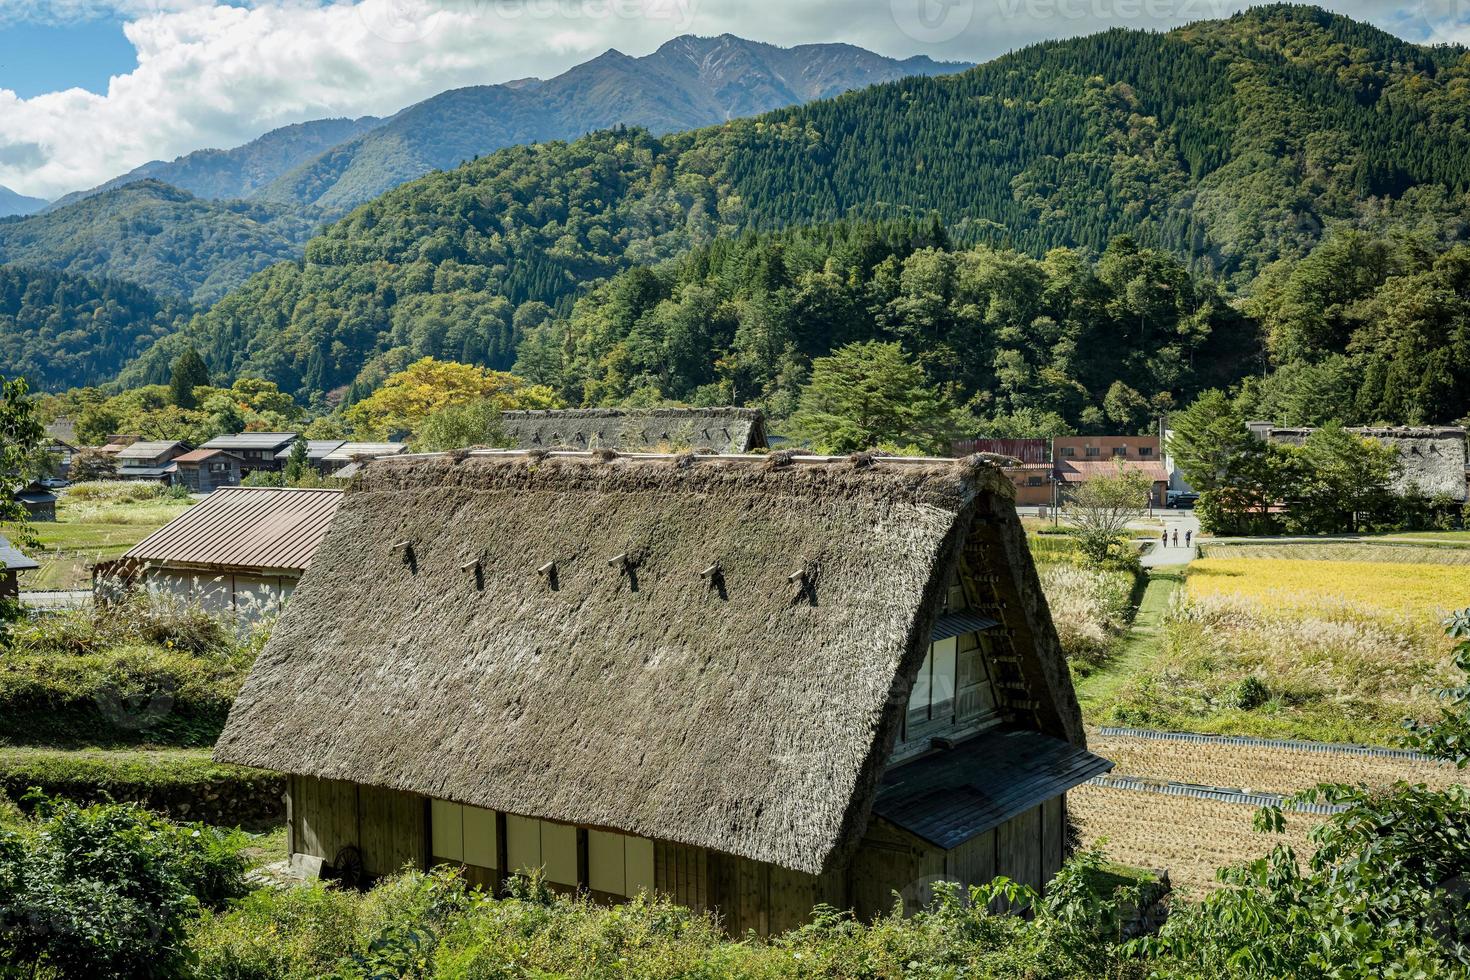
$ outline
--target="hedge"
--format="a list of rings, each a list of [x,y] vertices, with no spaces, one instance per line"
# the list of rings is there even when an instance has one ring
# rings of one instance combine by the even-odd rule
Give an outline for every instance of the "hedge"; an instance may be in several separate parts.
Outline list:
[[[43,748],[0,748],[0,798],[7,796],[28,811],[34,806],[25,796],[34,788],[47,796],[71,800],[84,804],[104,801],[135,802],[177,820],[196,821],[228,826],[256,826],[284,821],[285,777],[278,773],[214,763],[207,751],[71,751]]]

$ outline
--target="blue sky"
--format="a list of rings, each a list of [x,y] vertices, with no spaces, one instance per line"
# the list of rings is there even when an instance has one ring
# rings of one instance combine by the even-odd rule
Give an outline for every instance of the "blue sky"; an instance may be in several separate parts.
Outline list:
[[[100,17],[96,19],[65,25],[19,22],[0,27],[0,87],[12,89],[24,98],[76,86],[105,95],[109,76],[131,72],[137,65],[135,50],[123,34],[123,22],[115,17]]]
[[[1161,29],[1233,13],[1245,0],[0,0],[0,185],[47,199],[95,185],[153,159],[170,159],[197,149],[234,147],[278,126],[331,116],[385,115],[452,87],[555,74],[613,47],[637,57],[680,34],[732,34],[782,45],[841,40],[896,57],[923,54],[939,59],[981,61],[1036,41],[1121,27]],[[1325,5],[1413,40],[1470,40],[1470,0],[1321,0]]]

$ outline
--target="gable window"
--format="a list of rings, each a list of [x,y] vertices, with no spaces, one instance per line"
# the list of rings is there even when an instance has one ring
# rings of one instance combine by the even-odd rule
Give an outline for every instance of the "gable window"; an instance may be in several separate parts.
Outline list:
[[[905,717],[904,740],[920,746],[933,736],[963,734],[978,730],[996,716],[997,703],[984,654],[984,643],[979,634],[971,632],[932,643],[912,689]]]

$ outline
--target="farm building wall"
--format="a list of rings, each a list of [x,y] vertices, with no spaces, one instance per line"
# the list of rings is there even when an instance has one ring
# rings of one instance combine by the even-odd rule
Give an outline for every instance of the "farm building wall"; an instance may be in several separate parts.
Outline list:
[[[1003,875],[1040,890],[1062,866],[1065,813],[1064,798],[1056,797],[946,852],[881,820],[874,820],[847,866],[811,875],[702,848],[451,804],[417,795],[344,782],[297,776],[290,778],[289,847],[293,855],[309,855],[331,863],[345,846],[360,850],[365,873],[376,878],[410,866],[421,868],[437,863],[462,864],[469,882],[494,890],[507,870],[541,867],[548,886],[564,891],[586,886],[598,900],[617,901],[649,889],[697,911],[716,910],[730,934],[777,934],[802,925],[818,903],[852,909],[864,920],[891,912],[896,891],[909,912],[929,902],[936,881],[956,881],[967,887]]]
[[[246,572],[216,571],[164,566],[150,566],[143,573],[141,583],[150,593],[169,596],[193,604],[212,614],[237,616],[248,621],[278,613],[295,588],[299,578],[293,575],[265,575]]]

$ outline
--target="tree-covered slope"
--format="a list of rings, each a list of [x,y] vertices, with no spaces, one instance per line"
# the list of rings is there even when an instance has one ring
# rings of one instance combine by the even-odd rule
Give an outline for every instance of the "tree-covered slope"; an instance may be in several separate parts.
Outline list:
[[[321,221],[320,211],[238,201],[220,202],[203,200],[168,185],[145,179],[84,199],[62,208],[27,217],[0,221],[0,262],[46,267],[78,275],[124,279],[161,294],[198,303],[208,303],[268,266],[294,256]]]
[[[85,278],[64,273],[13,266],[0,266],[0,375],[7,377],[25,376],[33,390],[54,390],[98,384],[110,380],[118,364],[137,355],[159,338],[176,331],[187,317],[187,308],[165,301],[137,285],[114,280]]]
[[[476,86],[452,90],[406,108],[379,127],[321,153],[260,191],[261,198],[340,208],[354,206],[410,180],[510,145],[578,137],[589,131],[621,124],[635,125],[660,133],[689,129],[825,97],[904,76],[953,72],[967,66],[917,57],[899,61],[847,44],[810,44],[787,48],[724,35],[712,39],[681,35],[647,56],[634,58],[612,50],[549,80],[529,79],[510,84]]]
[[[1116,31],[1031,47],[959,75],[905,80],[723,126],[661,138],[637,131],[598,132],[573,143],[515,147],[402,187],[360,208],[309,244],[305,262],[264,271],[193,325],[196,342],[216,369],[259,371],[308,396],[348,383],[374,358],[437,355],[507,367],[522,330],[599,279],[625,267],[670,257],[725,233],[855,218],[894,219],[936,213],[959,241],[1012,245],[1038,256],[1053,246],[1079,246],[1099,251],[1118,233],[1164,248],[1200,272],[1245,285],[1265,263],[1308,253],[1332,223],[1372,229],[1413,227],[1429,237],[1458,237],[1466,225],[1470,179],[1470,64],[1463,49],[1424,49],[1316,8],[1272,7],[1169,34]]]

